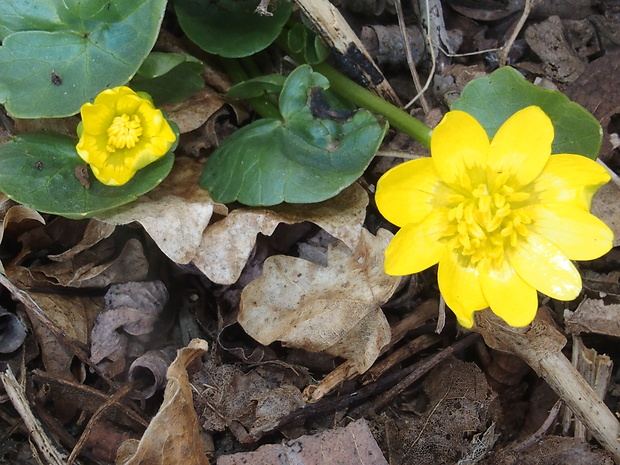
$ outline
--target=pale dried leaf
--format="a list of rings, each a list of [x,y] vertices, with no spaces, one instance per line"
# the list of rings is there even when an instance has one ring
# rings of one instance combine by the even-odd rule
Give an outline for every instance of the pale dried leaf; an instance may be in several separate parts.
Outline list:
[[[264,445],[254,452],[242,453],[218,457],[217,465],[286,464],[313,465],[334,465],[338,464],[359,465],[387,465],[387,462],[374,438],[366,421],[362,419],[352,423],[343,428],[337,428],[312,436],[305,436],[278,444]]]
[[[197,183],[202,167],[200,163],[185,157],[180,157],[176,162],[170,175],[156,188],[129,204],[99,215],[99,219],[104,222],[117,225],[130,223],[135,221],[140,223],[166,256],[177,263],[186,264],[193,258],[201,243],[203,234],[214,212],[224,216],[228,211],[224,205],[213,202],[208,192],[200,188]]]
[[[620,186],[612,180],[600,188],[593,198],[591,208],[592,213],[603,221],[614,232],[614,246],[620,246]]]
[[[267,345],[275,341],[282,341],[285,345],[316,352],[323,351],[335,356],[340,356],[353,361],[359,373],[366,371],[376,359],[382,347],[390,341],[391,331],[380,306],[387,301],[397,288],[401,278],[386,275],[383,270],[384,251],[393,234],[381,229],[376,236],[363,229],[358,245],[352,253],[343,243],[333,243],[328,252],[328,267],[323,267],[297,258],[279,255],[268,258],[265,262],[263,276],[253,281],[243,290],[238,320],[246,332],[262,344]]]
[[[181,134],[187,133],[200,127],[210,119],[226,102],[219,93],[209,87],[205,87],[203,90],[178,103],[166,105],[164,107],[170,120],[177,124]]]
[[[168,382],[166,388],[163,402],[157,414],[150,423],[133,455],[127,459],[122,461],[117,460],[117,465],[168,465],[172,464],[195,465],[208,465],[209,463],[202,449],[199,426],[193,404],[192,392],[187,373],[187,366],[197,358],[204,354],[208,348],[207,342],[199,339],[193,339],[187,347],[179,350],[176,358],[168,370],[167,375]]]
[[[565,311],[565,327],[568,334],[593,333],[616,337],[620,337],[620,304],[607,304],[601,299],[585,299],[574,312]]]
[[[210,226],[205,232],[193,262],[209,279],[220,284],[232,284],[237,281],[254,247],[257,234],[271,235],[280,223],[291,224],[307,221],[314,223],[353,249],[357,244],[365,215],[365,210],[368,203],[368,195],[359,185],[354,184],[333,198],[317,204],[284,204],[269,208],[247,208],[235,210],[226,217]]]

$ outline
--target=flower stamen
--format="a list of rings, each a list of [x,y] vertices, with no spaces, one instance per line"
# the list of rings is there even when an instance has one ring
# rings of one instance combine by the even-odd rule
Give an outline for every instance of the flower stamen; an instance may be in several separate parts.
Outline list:
[[[117,149],[134,148],[143,132],[142,126],[139,117],[135,115],[130,116],[124,113],[123,115],[115,117],[107,130],[108,139],[107,150],[114,153]]]

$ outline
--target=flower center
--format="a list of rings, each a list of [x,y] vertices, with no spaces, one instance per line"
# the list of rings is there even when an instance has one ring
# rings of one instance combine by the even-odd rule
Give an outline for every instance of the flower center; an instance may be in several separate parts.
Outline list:
[[[124,115],[115,117],[107,130],[108,139],[107,150],[110,152],[114,152],[118,149],[129,148],[133,148],[138,141],[143,131],[140,120],[136,114],[131,117],[126,114],[122,114]]]
[[[467,194],[455,193],[450,196],[448,206],[448,226],[444,232],[444,236],[451,248],[458,251],[471,265],[475,265],[483,259],[487,259],[496,267],[500,266],[503,260],[505,249],[515,247],[521,237],[527,237],[529,233],[528,226],[533,222],[526,212],[521,208],[531,194],[524,192],[517,192],[505,182],[508,180],[508,173],[502,173],[496,177],[492,183],[480,183],[474,189],[469,189]]]

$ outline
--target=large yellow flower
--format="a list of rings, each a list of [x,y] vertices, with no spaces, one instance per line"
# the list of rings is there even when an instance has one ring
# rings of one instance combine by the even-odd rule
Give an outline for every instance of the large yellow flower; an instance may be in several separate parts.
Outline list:
[[[160,110],[156,109],[146,94],[139,95],[128,87],[121,86],[103,91],[96,97],[94,104],[86,103],[81,107],[82,123],[78,128],[79,141],[76,148],[80,157],[90,165],[96,178],[104,184],[112,186],[119,186],[128,182],[138,170],[155,161],[167,153],[177,138]]]
[[[596,190],[610,179],[605,169],[590,159],[574,154],[550,154],[554,131],[550,119],[539,107],[531,106],[516,113],[501,126],[492,141],[474,117],[462,111],[449,111],[434,130],[431,139],[431,158],[418,159],[401,164],[385,173],[377,184],[376,202],[380,211],[388,220],[401,228],[386,250],[385,272],[392,275],[405,275],[419,272],[437,263],[439,288],[447,304],[455,313],[460,324],[470,328],[474,322],[474,312],[488,307],[509,324],[516,327],[526,326],[534,319],[538,306],[536,290],[560,300],[571,300],[577,297],[582,287],[580,275],[570,260],[590,260],[601,256],[612,248],[613,233],[603,222],[589,213],[591,199]]]

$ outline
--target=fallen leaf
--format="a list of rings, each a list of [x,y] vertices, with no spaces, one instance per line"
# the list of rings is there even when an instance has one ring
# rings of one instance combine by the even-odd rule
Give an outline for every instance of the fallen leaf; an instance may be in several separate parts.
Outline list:
[[[284,204],[268,208],[243,208],[232,211],[227,217],[209,226],[203,235],[200,245],[196,251],[193,263],[211,280],[220,284],[232,284],[237,281],[253,249],[258,232],[269,237],[280,223],[291,224],[307,221],[314,223],[352,248],[356,247],[362,227],[369,195],[359,185],[354,184],[333,198],[316,204]]]
[[[593,214],[602,220],[614,232],[614,246],[620,246],[620,186],[612,180],[600,188],[594,196],[592,200],[591,210]]]
[[[199,426],[193,403],[193,396],[188,377],[187,368],[196,358],[204,354],[208,348],[207,342],[199,339],[193,339],[186,348],[180,349],[175,360],[167,371],[168,382],[165,390],[163,402],[158,412],[149,425],[133,454],[128,458],[120,461],[117,455],[116,465],[168,465],[172,464],[195,465],[208,465],[209,463],[202,449]]]
[[[81,240],[74,246],[62,253],[54,255],[48,255],[48,258],[54,261],[59,262],[69,260],[73,258],[81,252],[90,248],[96,244],[109,237],[113,233],[115,229],[114,225],[102,222],[95,219],[90,219],[84,231],[84,234]]]
[[[390,341],[391,333],[390,328],[380,306],[390,298],[400,282],[400,277],[388,276],[383,271],[384,250],[393,235],[385,230],[379,230],[377,237],[363,229],[357,248],[352,251],[342,243],[333,243],[328,250],[328,267],[323,267],[297,258],[279,255],[268,258],[265,262],[262,277],[251,282],[242,292],[238,321],[247,333],[262,344],[267,345],[280,340],[284,345],[315,352],[324,351],[353,361],[359,373],[366,371],[375,361],[382,347]]]
[[[601,299],[585,299],[577,308],[574,312],[565,310],[565,329],[568,334],[593,333],[616,337],[620,337],[620,304],[616,303],[611,304],[607,304]]]
[[[5,354],[11,353],[19,348],[26,338],[26,328],[22,321],[18,318],[16,314],[9,312],[0,306],[0,353]]]
[[[130,223],[135,221],[141,224],[165,255],[178,264],[186,264],[193,258],[201,243],[203,234],[214,213],[225,215],[228,211],[225,205],[214,203],[208,193],[197,185],[197,181],[202,169],[202,164],[185,157],[178,157],[170,174],[159,186],[131,203],[99,215],[98,220],[117,225]]]
[[[111,377],[123,371],[125,362],[126,350],[129,339],[126,334],[134,336],[143,336],[151,333],[168,298],[168,293],[164,284],[160,280],[151,282],[134,282],[111,285],[105,297],[105,309],[97,315],[91,335],[91,360],[96,364],[103,365],[102,369],[108,372]],[[112,361],[113,368],[108,367]]]
[[[334,465],[338,464],[359,465],[384,465],[388,464],[374,438],[366,421],[362,419],[351,423],[343,428],[337,428],[315,435],[309,435],[277,444],[266,445],[253,452],[247,452],[218,457],[217,465],[238,465],[247,464],[276,465],[283,464],[316,465]]]
[[[168,118],[178,125],[180,134],[187,133],[200,127],[208,121],[226,102],[219,93],[209,87],[205,87],[203,90],[178,103],[174,104],[164,105],[163,107],[167,114]]]

